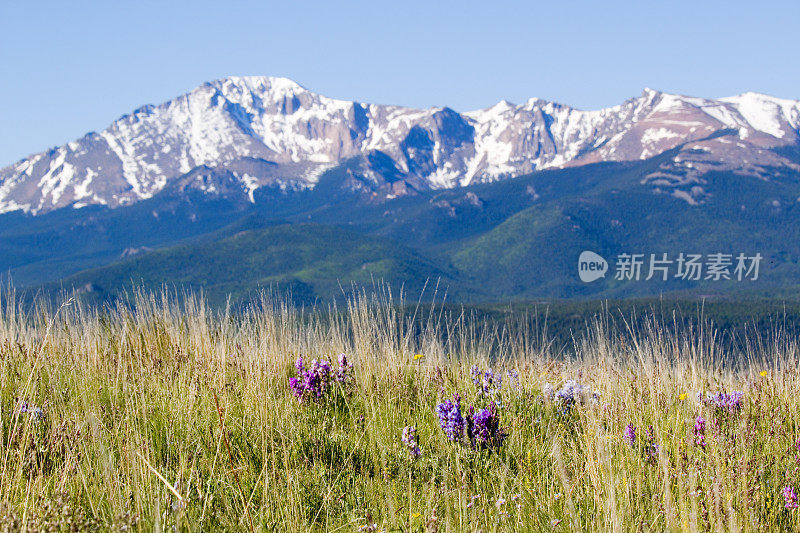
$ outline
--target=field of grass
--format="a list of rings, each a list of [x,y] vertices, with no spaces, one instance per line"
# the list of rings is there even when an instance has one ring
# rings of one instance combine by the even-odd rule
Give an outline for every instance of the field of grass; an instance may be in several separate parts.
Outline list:
[[[568,351],[547,342],[545,327],[531,328],[532,320],[505,320],[501,328],[429,309],[426,315],[409,318],[386,296],[361,296],[343,308],[323,313],[295,309],[265,294],[260,306],[244,313],[213,312],[197,297],[175,299],[138,294],[110,309],[96,310],[72,301],[58,308],[23,308],[7,293],[0,304],[0,530],[56,530],[429,531],[791,531],[800,528],[795,492],[800,490],[798,340],[777,330],[766,342],[761,338],[733,354],[707,324],[674,332],[655,321],[625,333],[625,322],[600,319],[576,336]],[[333,376],[297,397],[289,385],[299,356],[308,370],[314,359],[330,361]],[[436,406],[459,393],[464,430],[451,419],[452,441],[442,429]],[[335,379],[341,352],[353,366],[341,379]],[[415,443],[402,442],[404,427],[414,427]]]

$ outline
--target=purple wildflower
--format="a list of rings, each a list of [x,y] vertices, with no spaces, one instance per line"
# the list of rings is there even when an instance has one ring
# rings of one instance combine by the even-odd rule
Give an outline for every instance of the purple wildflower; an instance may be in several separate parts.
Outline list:
[[[492,396],[499,394],[502,388],[502,375],[500,372],[494,373],[491,368],[482,373],[477,365],[473,365],[470,370],[473,382],[477,389],[479,395]]]
[[[555,400],[562,405],[564,412],[568,411],[575,403],[584,403],[588,396],[593,404],[599,404],[600,398],[600,394],[596,392],[590,394],[590,389],[586,388],[575,380],[568,380],[563,385],[561,389],[555,393]]]
[[[473,384],[477,387],[481,387],[482,374],[478,366],[473,364],[470,368],[470,373],[472,377]]]
[[[519,374],[516,369],[512,369],[507,371],[507,372],[511,386],[515,391],[519,391]]]
[[[798,508],[798,497],[796,492],[793,486],[787,486],[783,488],[782,494],[785,501],[785,509],[794,509]]]
[[[336,381],[340,383],[345,384],[352,380],[352,373],[353,367],[352,363],[348,360],[345,353],[341,353],[338,357],[338,369],[336,373]]]
[[[451,441],[459,441],[463,435],[464,431],[464,421],[460,407],[460,396],[456,393],[453,397],[453,401],[447,400],[437,405],[436,410],[440,423],[441,428],[443,429]]]
[[[698,415],[695,422],[693,430],[695,437],[695,444],[704,447],[706,446],[705,438],[706,420],[700,415]]]
[[[645,436],[647,443],[645,449],[645,453],[648,459],[655,459],[659,452],[659,445],[655,441],[655,437],[653,425],[649,425],[645,432]]]
[[[292,392],[301,402],[308,397],[318,399],[323,397],[334,380],[344,383],[350,376],[350,371],[352,366],[347,363],[346,358],[340,357],[340,362],[339,369],[335,374],[328,361],[313,359],[307,368],[302,357],[298,357],[295,363],[295,367],[299,376],[290,378],[289,385]]]
[[[413,426],[407,426],[402,429],[401,441],[408,449],[410,454],[413,459],[420,457],[422,453],[416,441],[416,428]]]
[[[623,438],[631,447],[635,447],[636,435],[636,427],[629,423],[624,430]]]
[[[470,412],[468,416],[468,435],[473,445],[483,448],[497,448],[501,446],[506,436],[505,432],[500,426],[500,419],[495,402],[491,402],[488,408],[475,412],[474,407],[470,407]]]
[[[18,400],[14,411],[12,411],[12,415],[16,412],[21,416],[27,414],[35,421],[37,421],[45,418],[45,413],[43,409],[31,404],[27,401],[23,400]]]
[[[703,402],[718,409],[732,413],[739,411],[743,405],[744,393],[740,391],[733,391],[730,393],[721,392],[721,391],[714,394],[708,394]]]
[[[566,405],[570,405],[576,401],[576,397],[580,397],[583,393],[583,387],[576,380],[568,380],[556,394],[556,398]]]

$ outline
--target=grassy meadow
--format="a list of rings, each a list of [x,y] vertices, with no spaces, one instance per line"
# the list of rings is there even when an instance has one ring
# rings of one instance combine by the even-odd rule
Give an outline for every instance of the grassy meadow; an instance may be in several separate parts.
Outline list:
[[[434,307],[410,318],[386,293],[359,296],[337,309],[298,309],[266,293],[259,304],[244,312],[211,310],[198,295],[181,298],[141,293],[101,310],[69,300],[60,306],[21,304],[11,291],[0,300],[0,531],[134,530],[139,531],[797,531],[800,527],[795,491],[800,491],[798,339],[779,330],[733,349],[709,323],[676,330],[656,320],[630,330],[623,318],[600,317],[586,325],[567,347],[548,342],[545,319],[493,324]],[[449,436],[442,428],[438,405],[460,394],[460,427]],[[314,359],[329,361],[331,369],[303,390],[295,364],[301,356],[307,375]],[[352,368],[337,375],[337,360],[343,352]]]

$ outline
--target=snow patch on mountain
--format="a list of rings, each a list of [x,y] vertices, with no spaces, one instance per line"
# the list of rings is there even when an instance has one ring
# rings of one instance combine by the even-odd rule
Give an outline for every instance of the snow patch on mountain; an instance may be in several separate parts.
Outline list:
[[[585,111],[533,97],[519,106],[504,100],[486,109],[460,114],[448,108],[417,109],[338,100],[319,95],[286,78],[248,76],[226,78],[207,83],[184,95],[157,106],[144,106],[120,118],[105,129],[0,170],[0,213],[19,210],[36,214],[70,205],[104,204],[114,208],[154,196],[173,181],[199,167],[222,168],[243,161],[260,161],[273,166],[233,173],[252,202],[260,187],[313,188],[325,171],[356,157],[361,159],[362,186],[387,187],[393,197],[414,189],[454,187],[509,178],[542,169],[579,165],[602,161],[628,161],[648,158],[691,142],[690,154],[652,177],[663,187],[670,182],[681,188],[713,165],[763,177],[770,167],[795,167],[771,148],[800,143],[800,102],[751,93],[717,100],[676,95],[645,88],[641,96],[609,108]],[[737,133],[738,145],[727,140],[729,130]]]

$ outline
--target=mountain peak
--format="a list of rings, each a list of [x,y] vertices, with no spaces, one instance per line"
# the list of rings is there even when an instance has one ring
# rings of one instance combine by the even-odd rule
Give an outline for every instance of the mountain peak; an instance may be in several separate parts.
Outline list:
[[[800,105],[800,100],[796,100],[780,98],[758,92],[751,91],[747,91],[734,96],[719,98],[720,101],[733,103],[748,102],[756,102],[756,101],[772,103],[784,107],[794,107]]]
[[[541,169],[580,165],[600,161],[629,161],[649,158],[691,140],[700,142],[717,131],[738,129],[741,141],[731,147],[720,141],[705,152],[705,159],[725,162],[728,167],[745,167],[757,175],[760,169],[791,165],[766,147],[800,143],[800,104],[751,92],[720,100],[673,95],[645,87],[641,96],[611,107],[589,112],[535,97],[518,106],[506,100],[479,111],[458,113],[447,107],[417,109],[332,99],[312,92],[287,77],[231,76],[209,82],[187,94],[157,106],[147,106],[112,123],[106,130],[31,157],[0,170],[0,212],[20,210],[37,213],[72,205],[100,204],[115,207],[151,197],[182,176],[203,165],[233,172],[251,194],[260,187],[277,187],[288,190],[314,187],[323,171],[348,161],[361,161],[353,186],[376,189],[400,182],[417,189],[449,187],[516,177]],[[695,162],[688,172],[697,173],[702,162]]]
[[[260,76],[229,76],[212,81],[208,84],[220,90],[224,93],[231,89],[246,90],[250,92],[261,93],[270,93],[282,95],[293,95],[310,92],[300,84],[288,78],[282,77]]]

